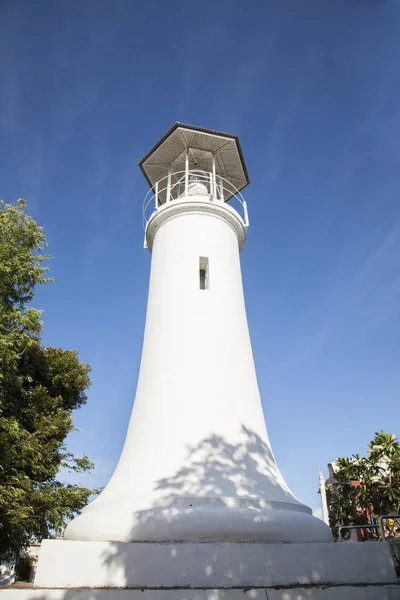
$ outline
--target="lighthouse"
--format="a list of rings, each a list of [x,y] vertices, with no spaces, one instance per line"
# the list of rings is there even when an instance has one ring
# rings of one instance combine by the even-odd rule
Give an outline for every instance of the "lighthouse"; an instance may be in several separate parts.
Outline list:
[[[151,268],[142,356],[134,404],[123,449],[114,474],[102,493],[67,526],[63,539],[42,541],[34,586],[40,590],[9,590],[21,593],[21,600],[57,600],[61,597],[104,598],[154,600],[209,599],[266,596],[326,599],[326,588],[341,586],[332,593],[346,600],[364,597],[368,584],[384,585],[397,582],[388,544],[332,544],[330,529],[291,493],[276,464],[268,438],[258,387],[246,315],[240,261],[249,223],[246,203],[241,192],[250,181],[237,135],[176,123],[139,163],[150,188],[143,205],[144,245],[151,253]]]
[[[69,540],[137,542],[327,542],[331,538],[329,528],[292,494],[277,467],[268,438],[257,381],[246,314],[239,253],[243,248],[249,223],[247,207],[241,191],[250,182],[238,136],[227,133],[176,123],[139,163],[150,188],[144,204],[145,247],[151,252],[151,270],[142,356],[135,400],[123,450],[114,474],[104,490],[66,529],[65,538]]]

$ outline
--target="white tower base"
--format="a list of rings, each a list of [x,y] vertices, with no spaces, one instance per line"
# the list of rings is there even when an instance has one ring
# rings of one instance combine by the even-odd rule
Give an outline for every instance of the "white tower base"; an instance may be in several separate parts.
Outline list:
[[[2,590],[1,600],[400,600],[400,586],[395,584],[389,585],[379,585],[335,586],[291,587],[231,589],[192,589],[180,588],[172,590],[148,589],[99,589],[95,590],[91,589],[72,590],[62,589],[10,589]]]
[[[92,542],[45,540],[42,545],[34,586],[49,588],[138,588],[143,589],[208,588],[263,588],[299,586],[391,584],[397,581],[388,543],[341,544],[191,543],[142,543]]]
[[[8,589],[2,591],[1,600],[400,600],[400,585],[394,585],[354,586],[325,586],[281,588],[211,589],[177,589],[171,590],[149,589],[118,589],[114,590],[104,589],[85,589],[77,590],[55,589]]]

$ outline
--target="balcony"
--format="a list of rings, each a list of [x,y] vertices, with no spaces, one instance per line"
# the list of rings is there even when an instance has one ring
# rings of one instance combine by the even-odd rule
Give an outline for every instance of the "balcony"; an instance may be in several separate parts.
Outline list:
[[[145,248],[146,246],[146,232],[148,223],[155,213],[172,202],[182,201],[205,202],[215,202],[223,204],[229,201],[229,209],[235,211],[246,229],[249,225],[248,215],[246,202],[241,193],[232,183],[223,177],[214,173],[196,169],[187,169],[183,171],[173,172],[169,171],[168,175],[155,183],[154,187],[150,189],[145,197],[143,205],[143,226],[145,233]]]

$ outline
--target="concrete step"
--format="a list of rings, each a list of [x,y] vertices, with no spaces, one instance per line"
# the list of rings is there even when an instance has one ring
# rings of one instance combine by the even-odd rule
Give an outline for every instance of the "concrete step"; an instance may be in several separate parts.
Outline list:
[[[262,588],[246,589],[155,589],[117,589],[113,588],[103,589],[78,589],[20,588],[8,587],[0,589],[0,600],[400,600],[400,585],[354,586],[319,586]]]
[[[319,543],[299,544],[231,543],[134,543],[45,540],[42,544],[34,584],[39,587],[50,588],[135,588],[139,589],[172,588],[220,589],[235,588],[264,588],[284,586],[362,585],[395,584],[397,580],[388,544],[383,542],[350,544]]]

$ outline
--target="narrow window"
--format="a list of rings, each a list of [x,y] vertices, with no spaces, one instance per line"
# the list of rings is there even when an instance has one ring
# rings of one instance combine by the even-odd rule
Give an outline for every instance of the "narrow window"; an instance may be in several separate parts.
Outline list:
[[[207,257],[200,257],[199,260],[199,282],[200,288],[201,290],[205,290],[209,289],[209,261]]]

